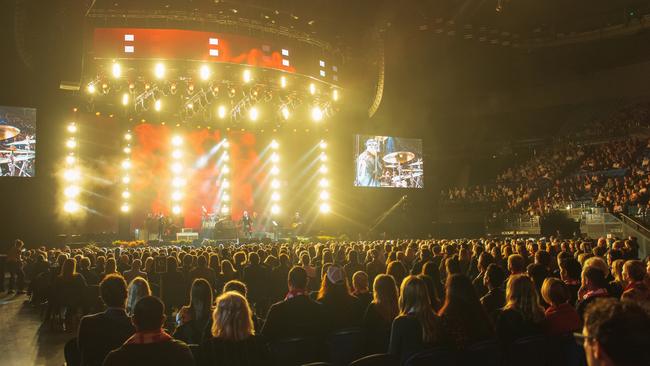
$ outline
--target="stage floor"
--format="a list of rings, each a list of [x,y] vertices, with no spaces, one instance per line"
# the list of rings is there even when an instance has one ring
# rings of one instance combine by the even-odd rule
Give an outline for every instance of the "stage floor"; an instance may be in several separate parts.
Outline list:
[[[74,332],[64,333],[50,330],[48,326],[41,326],[40,314],[38,309],[23,302],[27,299],[27,295],[9,295],[5,291],[0,296],[0,354],[1,359],[0,364],[5,366],[42,365],[52,365],[61,366],[65,364],[63,350],[65,342],[75,336]]]

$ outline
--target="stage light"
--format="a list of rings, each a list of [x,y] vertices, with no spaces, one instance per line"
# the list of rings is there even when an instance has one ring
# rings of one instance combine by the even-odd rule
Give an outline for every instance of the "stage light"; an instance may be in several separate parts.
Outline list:
[[[331,209],[330,205],[327,203],[322,203],[320,206],[320,212],[323,213],[329,213]]]
[[[280,208],[279,205],[275,204],[273,204],[271,208],[271,213],[274,214],[278,214],[280,212]]]
[[[120,78],[122,73],[121,66],[119,63],[113,63],[112,66],[112,74],[114,78]]]
[[[225,202],[229,202],[230,201],[230,197],[229,195],[224,193],[222,196],[222,200]]]
[[[177,136],[173,136],[171,141],[173,146],[180,146],[182,144],[183,140],[181,136],[175,135]]]
[[[131,167],[131,162],[128,160],[124,160],[121,165],[123,169],[130,169]]]
[[[129,95],[128,93],[124,93],[122,96],[122,105],[126,106],[127,104],[128,106],[129,100]]]
[[[156,111],[160,111],[162,106],[161,100],[159,99],[157,100],[156,100],[154,104],[154,108]]]
[[[271,171],[270,171],[272,175],[277,175],[279,173],[279,169],[278,167],[274,165],[271,169]]]
[[[126,213],[130,211],[130,208],[128,204],[124,203],[121,207],[121,212]]]
[[[172,213],[175,215],[177,215],[181,213],[181,207],[177,205],[174,205],[172,209]]]
[[[226,153],[225,152],[222,156],[223,161],[227,161],[225,162],[229,161],[229,155]]]
[[[321,153],[319,158],[321,162],[323,162],[327,161],[327,157],[325,153]]]
[[[94,94],[96,92],[96,88],[94,84],[93,83],[89,83],[91,84],[88,84],[87,89],[86,89],[89,94]]]
[[[327,179],[323,178],[319,181],[319,186],[323,188],[325,188],[329,186],[329,181]]]
[[[319,143],[320,148],[322,149],[326,149],[327,148],[327,144],[324,140],[320,140],[322,141]]]
[[[76,133],[77,131],[77,127],[75,123],[73,122],[68,125],[67,130],[70,133]]]
[[[130,178],[128,175],[126,177],[125,175],[122,179],[122,183],[125,184],[129,184],[130,182]]]
[[[284,106],[281,111],[282,115],[285,120],[288,120],[290,116],[290,113],[288,107]]]
[[[320,169],[319,167],[319,172],[323,174],[327,173],[328,172],[328,168],[324,165],[321,165]]]
[[[180,201],[182,197],[182,193],[179,191],[174,191],[172,194],[172,200],[175,201]]]
[[[309,86],[309,90],[310,94],[314,95],[316,92],[316,87],[314,83],[310,83]]]
[[[76,147],[77,145],[77,143],[75,139],[73,138],[71,138],[66,141],[66,147],[71,149]]]
[[[277,163],[279,160],[279,156],[275,151],[271,156],[271,160],[273,163]]]
[[[279,143],[275,140],[272,140],[270,145],[273,150],[274,148],[274,150],[278,148],[279,147]]]
[[[171,168],[174,173],[177,174],[181,173],[183,168],[181,163],[175,163],[173,164],[172,164]]]
[[[210,73],[210,68],[206,65],[202,65],[200,69],[200,77],[202,80],[206,80],[209,79],[211,72]]]
[[[332,92],[332,98],[334,101],[338,101],[339,97],[339,94],[338,89],[334,89]]]
[[[285,76],[281,76],[280,80],[280,84],[281,88],[285,88],[287,85],[287,80]]]
[[[249,118],[251,121],[255,121],[257,120],[259,116],[259,112],[257,108],[258,107],[252,107],[250,108],[249,113]]]
[[[131,195],[130,192],[125,190],[125,191],[122,192],[122,198],[125,199],[129,199]]]
[[[182,157],[182,151],[178,149],[174,149],[172,153],[172,157],[175,159],[178,159]]]
[[[131,148],[127,146],[127,148],[126,146],[123,150],[123,152],[126,154],[130,154],[131,152]]]
[[[69,186],[64,189],[64,195],[69,198],[74,198],[78,196],[80,192],[80,190],[78,186],[72,185],[73,186]]]
[[[271,200],[274,201],[278,201],[280,200],[280,196],[278,192],[273,192],[271,196]]]
[[[172,181],[172,186],[178,188],[178,187],[182,187],[185,183],[184,179],[183,179],[179,177],[174,177]]]
[[[229,188],[230,186],[230,184],[228,180],[223,180],[221,184],[222,187],[225,188]]]
[[[222,171],[224,174],[228,174],[230,172],[230,168],[228,166],[224,166],[222,169]]]
[[[274,189],[278,189],[280,187],[280,183],[277,179],[273,179],[271,183],[271,187]]]
[[[225,215],[226,214],[228,214],[229,210],[228,206],[224,205],[221,209],[221,213]]]
[[[155,66],[154,73],[156,78],[161,79],[165,76],[165,67],[163,63],[157,63]]]
[[[327,191],[322,191],[319,196],[321,200],[328,200],[330,197],[329,192]]]
[[[68,181],[75,181],[79,179],[80,175],[79,171],[75,169],[68,169],[64,171],[64,179]]]
[[[220,105],[217,110],[218,117],[221,119],[223,119],[226,117],[227,111],[226,107],[224,105]]]
[[[68,213],[76,213],[79,209],[79,204],[75,201],[70,200],[70,201],[65,202],[64,207],[64,211]]]
[[[67,156],[66,157],[66,163],[69,165],[71,165],[75,163],[76,159],[74,156],[70,155],[69,155]]]
[[[314,106],[311,110],[311,116],[314,121],[321,121],[323,117],[323,112],[321,108],[317,106]]]
[[[130,141],[132,139],[132,135],[130,133],[126,133],[124,136],[124,139],[128,141]]]
[[[251,71],[247,69],[243,71],[243,79],[244,83],[246,83],[250,82],[252,78]]]
[[[223,142],[223,146],[224,148],[228,148],[230,145],[228,140],[224,139]]]

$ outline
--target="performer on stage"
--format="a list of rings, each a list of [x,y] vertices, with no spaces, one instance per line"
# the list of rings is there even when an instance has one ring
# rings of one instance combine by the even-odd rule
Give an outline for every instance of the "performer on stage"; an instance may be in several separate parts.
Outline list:
[[[300,234],[303,223],[301,216],[299,212],[295,212],[291,225],[294,237]]]
[[[356,171],[357,186],[363,186],[376,187],[380,186],[380,182],[379,178],[382,172],[382,164],[381,160],[378,156],[379,149],[379,145],[376,139],[368,139],[365,144],[367,148],[357,157],[357,173]]]
[[[250,217],[247,211],[244,211],[241,219],[242,229],[245,236],[245,237],[249,239],[252,238],[252,231],[253,221],[252,217]]]
[[[158,240],[163,240],[164,229],[165,223],[165,218],[163,214],[161,212],[158,216]]]

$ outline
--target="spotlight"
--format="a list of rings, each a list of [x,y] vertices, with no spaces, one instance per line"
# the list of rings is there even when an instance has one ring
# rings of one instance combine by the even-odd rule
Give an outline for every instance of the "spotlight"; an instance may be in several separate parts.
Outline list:
[[[277,163],[279,160],[279,156],[278,154],[274,152],[271,156],[271,161],[275,163]]]
[[[123,191],[122,194],[122,198],[124,199],[128,199],[132,196],[131,195],[129,191]]]
[[[64,195],[69,198],[73,198],[78,196],[80,192],[80,190],[78,186],[71,185],[73,186],[69,186],[64,189]]]
[[[277,179],[273,179],[271,182],[271,187],[274,189],[278,189],[280,187],[280,183]]]
[[[228,174],[230,172],[230,168],[228,166],[224,166],[222,169],[222,171],[224,174]]]
[[[255,107],[251,107],[249,111],[249,118],[251,121],[255,121],[257,120],[259,116],[259,112],[257,108]]]
[[[67,155],[69,156],[66,156],[66,163],[69,165],[73,165],[76,160],[77,159],[73,156],[71,155]]]
[[[229,155],[227,154],[223,154],[222,159],[224,162],[228,162],[229,160]]]
[[[178,187],[182,187],[185,183],[184,179],[183,179],[179,177],[174,177],[172,181],[172,186],[178,188]]]
[[[274,165],[271,170],[270,173],[273,175],[277,175],[279,173],[279,169],[278,167]]]
[[[223,180],[221,184],[222,187],[225,188],[229,188],[230,186],[230,184],[228,180]]]
[[[177,136],[173,136],[172,141],[172,145],[175,146],[180,146],[182,144],[183,140],[181,136],[175,135]]]
[[[180,201],[182,197],[182,193],[179,191],[174,191],[172,194],[172,200],[175,201]]]
[[[165,76],[165,67],[163,63],[157,63],[155,66],[154,73],[156,78],[161,79]]]
[[[160,111],[161,109],[161,100],[159,99],[157,100],[156,100],[154,104],[154,108],[156,111]]]
[[[182,151],[177,149],[175,149],[174,151],[173,149],[172,156],[174,159],[178,159],[182,157]]]
[[[311,110],[311,116],[314,121],[321,121],[323,117],[323,112],[321,108],[317,106],[314,106]]]
[[[320,156],[320,161],[323,162],[327,161],[327,157],[325,153],[321,153]]]
[[[229,141],[225,139],[223,141],[223,146],[224,148],[228,148],[230,145],[229,146]]]
[[[127,146],[127,148],[126,146],[123,150],[123,152],[126,154],[130,154],[131,152],[131,148]]]
[[[121,165],[123,169],[130,169],[131,167],[131,162],[128,160],[124,160]]]
[[[112,66],[112,74],[114,78],[120,78],[122,70],[121,69],[121,65],[118,63],[113,63]]]
[[[128,141],[130,141],[132,139],[132,135],[130,133],[126,133],[124,136],[124,139]]]
[[[124,105],[124,106],[128,105],[129,101],[129,97],[128,93],[124,93],[122,96],[122,105]]]
[[[287,80],[285,76],[281,76],[280,80],[280,84],[281,88],[285,88],[287,85]]]
[[[177,205],[174,205],[172,209],[172,213],[175,215],[177,215],[181,213],[181,207]]]
[[[326,166],[325,165],[321,165],[321,167],[319,169],[320,173],[324,173],[323,174],[327,173],[328,170]]]
[[[206,80],[209,79],[211,72],[210,73],[210,68],[206,65],[202,65],[200,69],[200,77],[202,80]]]
[[[130,208],[128,204],[124,203],[121,207],[121,212],[126,213],[130,211]]]
[[[285,120],[288,120],[290,116],[290,113],[288,107],[284,106],[281,111],[282,115]]]
[[[124,176],[122,179],[122,183],[125,184],[129,184],[130,182],[130,177],[128,176]]]
[[[252,78],[250,70],[247,69],[243,71],[243,79],[244,83],[246,83],[250,82]]]
[[[338,101],[339,97],[339,94],[338,89],[334,89],[332,93],[332,98],[334,101]]]
[[[279,205],[275,204],[273,204],[271,208],[271,213],[274,214],[278,214],[280,212],[280,208]]]
[[[327,203],[322,203],[320,206],[320,212],[323,213],[329,213],[331,209],[330,205]]]
[[[174,173],[177,174],[181,173],[183,168],[181,164],[179,163],[175,163],[173,164],[172,164],[171,168]]]
[[[79,209],[79,204],[75,201],[71,200],[64,203],[64,211],[68,213],[76,213]]]
[[[223,194],[222,196],[222,200],[225,202],[229,202],[230,200],[230,196],[227,194]]]
[[[75,123],[73,122],[68,125],[67,130],[70,133],[76,133],[77,131],[77,127]]]
[[[329,192],[327,191],[322,191],[319,196],[321,200],[328,200],[330,197]]]
[[[79,179],[80,178],[80,174],[78,170],[74,169],[69,169],[64,171],[64,179],[68,181],[75,181]]]
[[[320,148],[322,149],[326,149],[327,148],[327,144],[324,140],[320,140],[322,141],[319,143]]]
[[[224,105],[220,105],[217,110],[218,117],[221,119],[224,119],[226,116],[227,110],[225,106]]]
[[[96,92],[96,88],[94,84],[92,83],[90,84],[88,84],[87,88],[87,92],[90,94],[94,94]]]
[[[226,214],[230,211],[229,210],[228,206],[224,205],[223,207],[222,205],[221,212],[222,214]]]
[[[273,192],[271,196],[271,200],[275,202],[279,201],[280,200],[280,196],[278,192]]]
[[[325,188],[329,186],[329,181],[327,179],[323,178],[319,181],[319,186],[323,188]]]
[[[279,143],[275,140],[272,140],[271,145],[270,143],[271,148],[275,150],[276,149],[279,147]]]
[[[310,83],[309,86],[309,90],[310,94],[314,95],[316,92],[316,87],[314,83]]]

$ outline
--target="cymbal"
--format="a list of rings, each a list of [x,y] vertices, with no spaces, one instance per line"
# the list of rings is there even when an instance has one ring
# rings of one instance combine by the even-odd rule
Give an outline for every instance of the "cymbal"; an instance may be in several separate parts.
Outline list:
[[[4,140],[9,139],[14,137],[20,133],[20,131],[18,128],[11,126],[4,125],[0,125],[0,140]]]
[[[384,156],[383,159],[386,163],[393,164],[400,164],[408,162],[415,158],[415,154],[411,152],[394,152]]]
[[[422,160],[419,160],[417,161],[408,165],[412,166],[421,165],[423,164]]]

